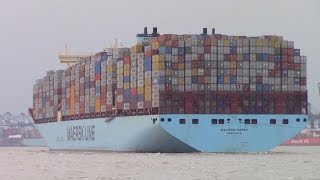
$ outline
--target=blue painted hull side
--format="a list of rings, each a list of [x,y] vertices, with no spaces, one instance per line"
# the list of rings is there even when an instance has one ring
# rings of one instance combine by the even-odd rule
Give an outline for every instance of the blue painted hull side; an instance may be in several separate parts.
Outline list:
[[[45,142],[44,138],[24,138],[21,140],[21,144],[24,146],[33,147],[44,147],[46,146],[46,142]]]
[[[306,124],[303,120],[308,117],[304,115],[217,115],[197,114],[193,115],[181,114],[171,114],[169,115],[157,115],[117,117],[109,121],[104,118],[82,120],[78,120],[38,124],[37,126],[42,135],[45,139],[49,149],[54,150],[97,150],[141,152],[262,152],[269,151],[295,135],[305,128]],[[95,126],[90,131],[91,138],[86,139],[86,129],[83,129],[79,132],[76,127],[90,127]],[[210,119],[224,119],[224,124],[212,124]],[[244,119],[258,119],[257,124],[245,124]],[[277,119],[277,124],[270,124],[270,119]],[[289,119],[289,124],[282,124],[282,119]],[[185,119],[187,123],[183,124],[178,123],[180,119]],[[199,124],[192,124],[192,119],[198,119]],[[295,121],[299,117],[300,122]],[[72,132],[69,128],[73,128]]]

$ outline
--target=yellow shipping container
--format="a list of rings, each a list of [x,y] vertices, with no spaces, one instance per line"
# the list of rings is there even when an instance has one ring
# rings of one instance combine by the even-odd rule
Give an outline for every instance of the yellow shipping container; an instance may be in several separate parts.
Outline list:
[[[218,45],[217,41],[218,43],[217,39],[214,38],[214,36],[211,36],[211,46],[217,46]]]
[[[205,76],[205,84],[211,84],[211,77],[209,76]]]
[[[124,83],[123,86],[124,89],[129,89],[130,87],[130,83]]]
[[[198,69],[197,68],[193,68],[192,70],[191,68],[191,75],[193,76],[197,76],[198,74]]]
[[[279,48],[280,46],[281,48],[281,41],[275,41],[275,47]]]
[[[152,94],[150,93],[145,93],[145,101],[151,101],[152,97]]]
[[[151,86],[152,84],[152,79],[150,78],[145,78],[144,82],[145,80],[145,86]]]
[[[178,78],[178,84],[180,85],[184,85],[185,83],[185,79],[183,78]]]
[[[159,62],[159,70],[164,70],[165,68],[165,62]]]
[[[159,70],[159,63],[157,62],[153,62],[152,65],[152,70]]]
[[[152,90],[152,89],[151,85],[149,85],[147,86],[146,84],[145,88],[145,92],[147,95],[147,93],[151,94]]]
[[[224,79],[224,83],[229,84],[230,84],[230,76],[225,76]]]
[[[101,110],[101,104],[100,100],[96,100],[95,103],[95,112],[100,112]]]
[[[229,36],[225,35],[221,35],[221,39],[224,40],[228,40]]]
[[[159,62],[164,62],[165,60],[165,55],[161,54],[160,56],[159,54]]]
[[[269,44],[270,47],[274,47],[275,45],[275,40],[273,40],[271,39],[268,44]]]
[[[256,39],[256,46],[260,47],[263,46],[263,39]]]
[[[166,69],[165,72],[166,77],[167,76],[171,76],[172,74],[172,73],[171,69]]]
[[[230,68],[235,69],[237,68],[237,62],[235,61],[231,61],[230,64]]]
[[[159,55],[153,55],[152,58],[152,63],[156,63],[159,62]]]
[[[124,70],[124,76],[130,76],[130,70]]]
[[[184,63],[178,63],[178,69],[180,70],[184,70]]]
[[[124,70],[130,70],[130,64],[124,64]]]
[[[158,50],[159,48],[159,42],[152,42],[151,46],[152,50]]]
[[[107,73],[112,73],[113,71],[113,70],[112,66],[107,66]]]
[[[230,40],[226,39],[227,40],[223,40],[223,45],[226,46],[230,46]]]
[[[177,34],[172,34],[171,37],[172,40],[178,40],[178,38]]]
[[[144,94],[144,87],[138,87],[138,94]]]
[[[142,45],[137,44],[137,45],[132,46],[130,49],[131,52],[136,53],[141,53],[142,51]]]

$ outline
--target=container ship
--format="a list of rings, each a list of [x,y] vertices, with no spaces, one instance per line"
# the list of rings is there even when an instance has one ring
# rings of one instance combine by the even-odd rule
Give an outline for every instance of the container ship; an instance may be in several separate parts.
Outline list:
[[[199,34],[159,34],[156,27],[149,35],[146,27],[143,34],[137,34],[137,43],[127,48],[122,47],[108,48],[93,55],[81,57],[77,63],[64,70],[47,71],[44,78],[37,80],[33,88],[33,118],[38,129],[44,138],[50,150],[98,150],[128,152],[262,152],[269,151],[297,134],[307,125],[306,57],[300,55],[300,50],[294,47],[294,42],[285,40],[281,36],[269,35],[254,37],[224,35],[215,33],[214,28],[209,35],[206,28]]]

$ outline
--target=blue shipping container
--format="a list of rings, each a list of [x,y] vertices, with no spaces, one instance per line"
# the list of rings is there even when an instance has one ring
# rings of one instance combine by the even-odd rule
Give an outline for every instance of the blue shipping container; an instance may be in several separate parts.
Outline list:
[[[243,61],[249,61],[250,59],[250,54],[249,53],[245,53],[244,55],[243,53]]]

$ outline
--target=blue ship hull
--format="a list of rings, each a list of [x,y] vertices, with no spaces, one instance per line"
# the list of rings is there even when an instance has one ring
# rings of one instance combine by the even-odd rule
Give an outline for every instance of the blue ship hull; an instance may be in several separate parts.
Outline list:
[[[99,150],[129,152],[265,152],[271,150],[298,133],[306,126],[307,115],[258,115],[236,114],[232,115],[184,114],[169,114],[167,115],[156,115],[130,116],[110,118],[104,118],[77,120],[48,123],[37,124],[38,129],[44,138],[50,150]],[[257,119],[256,124],[246,124],[245,121],[251,122],[252,119]],[[270,124],[270,119],[275,119],[277,124]],[[193,119],[197,119],[199,124],[192,124]],[[288,119],[288,124],[283,124],[283,119]],[[185,119],[185,124],[181,124],[180,119]],[[224,124],[219,124],[219,119],[224,120]],[[217,125],[213,119],[217,119]]]
[[[46,145],[45,140],[42,138],[24,138],[21,140],[21,144],[24,146],[33,147],[45,147]]]

